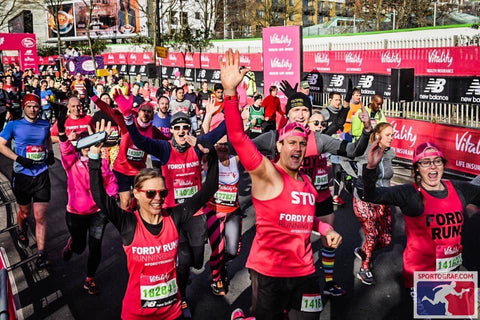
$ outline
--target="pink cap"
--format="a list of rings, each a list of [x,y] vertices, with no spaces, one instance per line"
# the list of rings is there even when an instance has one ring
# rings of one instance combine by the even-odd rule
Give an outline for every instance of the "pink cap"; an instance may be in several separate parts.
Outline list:
[[[281,141],[288,137],[295,136],[303,137],[303,138],[307,139],[308,133],[308,129],[307,129],[303,126],[301,124],[294,122],[290,122],[292,123],[289,123],[279,130],[279,137],[278,141]]]
[[[415,163],[422,159],[426,157],[432,157],[430,156],[445,158],[442,152],[439,147],[435,143],[431,142],[424,142],[416,147],[414,151],[413,158],[413,163]]]

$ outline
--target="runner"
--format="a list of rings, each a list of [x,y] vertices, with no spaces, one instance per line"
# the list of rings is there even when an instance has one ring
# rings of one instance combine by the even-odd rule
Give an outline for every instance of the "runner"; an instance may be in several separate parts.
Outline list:
[[[172,191],[165,199],[165,207],[170,208],[182,203],[198,191],[201,186],[201,152],[196,148],[192,148],[196,143],[196,138],[190,135],[191,125],[189,116],[182,112],[178,112],[171,117],[172,141],[150,139],[140,134],[127,115],[125,119],[126,126],[134,143],[141,150],[158,158],[162,166],[162,170],[167,188]],[[180,293],[183,300],[181,305],[186,319],[191,317],[186,300],[186,291],[191,266],[199,270],[203,265],[204,249],[207,238],[207,231],[206,218],[201,209],[182,227],[180,235],[178,271],[178,281]],[[223,122],[219,127],[209,133],[198,137],[203,141],[207,141],[210,145],[215,143],[227,132]],[[130,112],[131,105],[119,96],[116,103],[125,115]]]
[[[83,106],[80,100],[75,97],[73,97],[68,100],[67,108],[69,112],[65,125],[65,132],[70,141],[76,146],[77,136],[83,132],[89,133],[88,132],[89,127],[92,131],[94,129],[94,125],[92,117],[83,113]],[[56,144],[59,140],[59,131],[56,122],[51,129],[52,142]]]
[[[91,146],[89,154],[90,184],[94,200],[120,233],[127,258],[127,266],[129,273],[129,279],[123,303],[121,318],[125,320],[150,319],[163,319],[167,320],[180,319],[182,315],[176,270],[177,253],[180,229],[214,194],[218,187],[218,159],[213,147],[205,148],[201,145],[196,145],[203,152],[208,153],[208,162],[209,172],[201,190],[183,203],[171,208],[163,209],[162,206],[168,193],[174,191],[168,189],[160,171],[156,169],[143,169],[135,178],[133,194],[138,204],[138,209],[133,212],[127,212],[118,207],[116,199],[108,196],[104,190],[101,176],[99,156],[100,148]]]
[[[27,233],[27,219],[33,206],[33,211],[36,223],[36,228],[35,232],[38,250],[38,256],[36,263],[38,268],[46,267],[49,263],[45,249],[45,244],[47,229],[47,221],[46,214],[50,197],[50,182],[48,170],[48,165],[54,164],[55,160],[50,137],[50,121],[40,119],[41,101],[36,94],[26,94],[22,102],[22,106],[25,115],[23,119],[8,122],[0,136],[0,152],[6,157],[15,161],[13,168],[12,181],[12,189],[17,201],[19,208],[17,215],[18,231],[18,243],[23,248],[27,248],[29,244]],[[15,139],[15,150],[11,149],[6,145],[11,139]]]
[[[97,269],[100,263],[102,240],[107,220],[105,215],[94,202],[90,189],[88,165],[88,156],[89,148],[84,148],[77,151],[65,133],[66,113],[61,112],[57,121],[60,141],[59,145],[61,154],[61,160],[67,176],[67,183],[68,201],[66,209],[66,222],[70,235],[62,254],[64,260],[68,261],[72,258],[72,253],[82,254],[86,247],[88,233],[88,251],[87,274],[83,286],[86,291],[90,294],[97,294],[100,292],[96,284],[94,277]],[[106,191],[109,196],[117,196],[118,192],[118,188],[115,176],[109,167],[107,160],[103,158],[101,168],[103,185]],[[80,137],[89,135],[81,133]],[[101,127],[105,126],[104,120]],[[110,128],[106,131],[109,132]]]
[[[374,281],[370,263],[374,250],[386,247],[390,244],[392,237],[392,224],[391,207],[383,204],[376,204],[363,201],[359,198],[357,189],[355,187],[353,197],[353,210],[362,227],[365,236],[365,240],[361,248],[357,247],[354,251],[355,256],[361,260],[361,265],[360,269],[357,273],[357,277],[363,283],[367,285],[372,285]],[[380,123],[375,127],[373,136],[371,136],[370,143],[374,143],[375,139],[380,139],[379,146],[385,149],[381,162],[381,166],[377,169],[377,179],[376,184],[380,187],[386,187],[390,186],[390,181],[394,173],[392,165],[392,161],[396,154],[394,149],[390,148],[393,138],[393,127],[388,123]],[[356,159],[358,168],[358,176],[362,175],[363,166],[367,161],[368,151],[372,145],[370,144],[364,155]]]
[[[380,140],[376,140],[369,151],[367,163],[363,170],[364,193],[362,200],[375,203],[399,206],[404,216],[407,243],[403,256],[403,275],[405,287],[410,290],[413,286],[413,272],[418,271],[436,271],[445,272],[455,270],[462,264],[461,232],[464,219],[464,210],[467,204],[480,205],[480,187],[467,182],[459,181],[451,181],[442,179],[446,161],[443,153],[437,145],[431,142],[423,142],[414,149],[413,160],[414,183],[389,187],[377,187],[378,172],[377,167],[381,161],[385,150],[380,144]]]
[[[135,175],[142,169],[146,167],[146,160],[147,154],[138,148],[131,139],[119,108],[113,109],[106,103],[99,99],[94,93],[90,81],[86,81],[87,93],[91,98],[104,113],[118,124],[120,132],[120,143],[118,155],[113,165],[112,169],[117,179],[119,190],[119,194],[121,206],[124,210],[128,210],[131,204],[131,188],[132,190]],[[132,121],[139,129],[141,134],[159,139],[166,139],[159,130],[152,126],[152,121],[154,106],[149,102],[145,102],[139,108],[138,116],[133,118]],[[116,95],[113,97],[116,102],[119,96],[124,100],[127,100],[120,90],[116,90]],[[133,98],[131,95],[128,100],[133,104]]]
[[[258,151],[244,132],[236,94],[236,87],[242,80],[247,70],[239,71],[239,53],[229,49],[225,55],[226,63],[221,65],[221,77],[225,92],[225,116],[229,138],[236,150],[243,165],[252,178],[252,201],[256,211],[256,233],[246,265],[250,270],[252,285],[252,310],[257,319],[281,319],[284,310],[288,310],[291,317],[297,319],[318,319],[322,309],[320,289],[314,264],[310,240],[312,229],[327,237],[328,244],[335,248],[341,243],[341,236],[329,225],[315,217],[315,203],[316,191],[306,175],[299,172],[307,147],[307,133],[304,127],[296,123],[292,123],[281,129],[277,147],[280,153],[280,158],[276,163],[272,163]]]
[[[333,199],[329,187],[327,156],[326,152],[319,155],[305,157],[301,168],[301,172],[310,177],[317,192],[317,196],[315,200],[315,214],[321,221],[333,226],[335,218],[333,204]],[[324,295],[339,296],[346,294],[346,291],[334,281],[335,249],[328,246],[325,237],[321,237],[322,246],[321,255],[322,266],[326,284],[323,291]],[[322,114],[318,111],[314,111],[309,121],[309,129],[314,132],[322,132],[324,129],[325,122]]]

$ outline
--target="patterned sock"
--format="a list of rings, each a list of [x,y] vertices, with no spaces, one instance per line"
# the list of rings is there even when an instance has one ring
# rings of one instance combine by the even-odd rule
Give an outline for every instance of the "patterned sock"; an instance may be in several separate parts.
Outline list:
[[[333,281],[333,276],[335,257],[335,249],[331,249],[323,248],[321,250],[322,265],[323,265],[325,280],[326,282]]]

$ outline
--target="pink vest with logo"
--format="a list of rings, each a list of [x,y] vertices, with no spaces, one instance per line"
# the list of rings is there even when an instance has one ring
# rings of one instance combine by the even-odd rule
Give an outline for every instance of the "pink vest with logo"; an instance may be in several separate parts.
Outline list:
[[[448,196],[444,199],[435,198],[422,188],[420,188],[422,194],[424,198],[424,211],[419,217],[414,217],[404,216],[405,222],[405,228],[407,239],[407,244],[403,255],[404,263],[403,275],[406,288],[413,287],[413,276],[415,271],[435,271],[446,272],[454,269],[461,265],[462,259],[461,233],[464,219],[463,214],[463,205],[455,189],[450,181],[446,180],[441,180],[444,182],[448,192]],[[414,185],[416,189],[419,186]]]
[[[256,233],[246,266],[264,275],[275,277],[298,277],[313,274],[315,270],[310,238],[315,216],[315,200],[318,193],[305,175],[301,174],[303,181],[296,180],[291,177],[279,167],[275,165],[283,180],[283,191],[273,199],[264,201],[251,197],[256,213]]]
[[[138,211],[134,211],[138,222],[132,244],[123,247],[127,258],[127,266],[129,273],[129,279],[124,299],[121,317],[125,320],[134,320],[147,318],[169,320],[177,319],[181,315],[180,302],[180,295],[176,279],[176,268],[177,250],[179,238],[178,232],[172,218],[167,214],[163,214],[163,227],[159,235],[153,235],[145,228]]]

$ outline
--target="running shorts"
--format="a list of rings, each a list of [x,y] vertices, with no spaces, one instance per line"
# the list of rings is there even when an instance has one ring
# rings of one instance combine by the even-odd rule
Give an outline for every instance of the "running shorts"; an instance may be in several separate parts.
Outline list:
[[[118,192],[123,192],[130,191],[133,189],[134,181],[135,176],[131,176],[125,175],[117,171],[113,170],[112,170],[117,180],[118,188]]]
[[[292,309],[310,314],[314,313],[319,315],[323,308],[321,297],[321,291],[319,283],[319,276],[315,273],[307,276],[286,278],[278,277],[272,277],[261,274],[250,268],[250,273],[252,285],[252,297],[253,301],[252,306],[256,319],[269,319],[274,320],[281,319],[284,311]]]
[[[31,204],[33,199],[33,203],[42,203],[49,202],[51,197],[51,187],[48,170],[46,170],[38,175],[34,176],[25,175],[20,173],[13,173],[12,178],[12,190],[14,194],[19,205],[27,205]]]
[[[325,216],[333,213],[334,211],[333,204],[333,200],[332,196],[329,197],[321,202],[317,202],[316,205],[315,215],[318,217]]]

